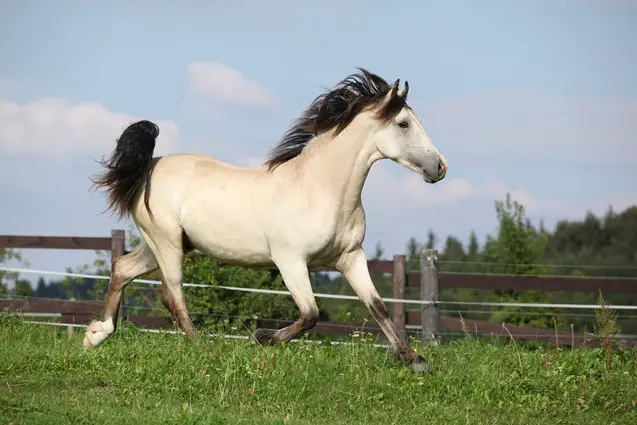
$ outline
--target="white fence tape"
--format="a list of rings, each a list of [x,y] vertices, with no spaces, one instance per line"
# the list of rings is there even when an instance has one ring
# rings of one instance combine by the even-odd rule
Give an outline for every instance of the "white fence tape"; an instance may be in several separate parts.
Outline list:
[[[438,301],[436,302],[424,300],[389,298],[382,298],[384,302],[420,305],[429,305],[433,304],[440,305],[486,306],[497,307],[541,308],[584,309],[597,309],[601,306],[597,304],[564,304],[542,303],[514,303],[455,301]],[[105,276],[77,273],[48,271],[22,268],[0,267],[0,271],[45,275],[63,276],[79,278],[88,278],[100,280],[109,280],[111,277]],[[257,288],[238,287],[219,285],[214,285],[190,283],[182,283],[186,287],[193,287],[219,289],[234,291],[281,295],[291,295],[289,291]],[[314,297],[347,300],[359,300],[358,296],[320,293],[314,293]],[[637,305],[607,305],[607,307],[616,310],[637,310]],[[150,285],[161,285],[161,281],[142,279],[136,279],[132,282],[149,284]]]

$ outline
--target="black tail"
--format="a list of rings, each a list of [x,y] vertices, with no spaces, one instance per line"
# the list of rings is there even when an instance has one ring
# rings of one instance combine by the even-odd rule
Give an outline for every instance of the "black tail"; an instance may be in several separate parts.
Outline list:
[[[145,184],[146,188],[144,203],[150,213],[149,202],[150,176],[153,166],[153,153],[155,146],[155,140],[159,134],[159,128],[155,123],[145,120],[128,125],[117,141],[117,145],[110,158],[100,161],[101,165],[106,169],[103,173],[97,175],[91,180],[97,188],[102,188],[107,192],[108,206],[107,211],[115,212],[122,218],[132,210],[141,190]]]

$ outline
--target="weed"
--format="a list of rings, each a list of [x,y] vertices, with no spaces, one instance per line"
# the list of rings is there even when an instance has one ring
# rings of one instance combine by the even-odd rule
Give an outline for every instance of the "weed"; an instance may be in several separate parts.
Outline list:
[[[600,289],[598,299],[599,308],[595,310],[594,325],[594,331],[600,342],[604,351],[606,371],[610,371],[612,367],[613,353],[613,346],[620,329],[617,323],[617,315],[615,311],[609,308]]]

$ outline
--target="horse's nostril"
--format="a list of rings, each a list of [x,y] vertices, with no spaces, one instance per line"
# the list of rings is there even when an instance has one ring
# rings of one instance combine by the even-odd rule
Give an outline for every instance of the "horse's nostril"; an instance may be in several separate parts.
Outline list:
[[[438,162],[438,173],[441,174],[446,170],[446,167],[441,159]]]

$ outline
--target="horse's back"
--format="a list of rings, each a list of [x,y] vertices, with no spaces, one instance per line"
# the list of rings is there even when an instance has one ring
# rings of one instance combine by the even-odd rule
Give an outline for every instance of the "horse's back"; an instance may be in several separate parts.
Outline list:
[[[241,167],[202,154],[177,154],[160,158],[154,169],[151,182],[150,203],[151,208],[158,211],[162,218],[155,221],[155,225],[172,227],[177,224],[198,250],[228,262],[249,263],[269,262],[267,242],[264,237],[262,217],[263,205],[259,199],[263,192],[263,181],[265,174],[262,169]]]
[[[228,172],[254,174],[263,170],[263,168],[252,168],[244,167],[229,163],[208,155],[192,153],[183,153],[164,156],[158,159],[156,168],[163,169],[163,172],[173,172],[177,170],[181,170],[195,168],[197,172],[202,173]]]

